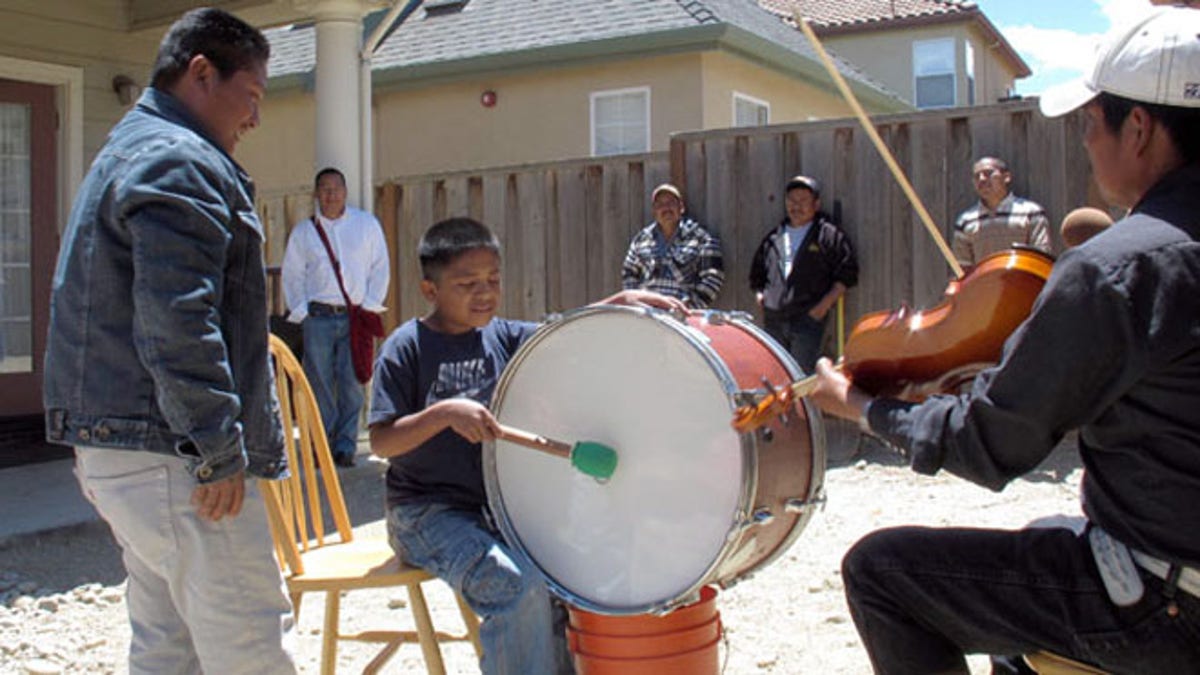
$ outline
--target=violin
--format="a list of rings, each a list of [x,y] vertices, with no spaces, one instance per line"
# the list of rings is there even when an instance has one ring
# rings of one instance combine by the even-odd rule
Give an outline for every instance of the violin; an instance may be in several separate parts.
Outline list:
[[[868,313],[856,323],[846,343],[840,368],[855,385],[870,395],[919,400],[932,394],[954,392],[979,372],[999,360],[1005,339],[1027,318],[1050,273],[1054,258],[1033,247],[1015,246],[987,257],[963,276],[950,281],[940,302],[928,310],[914,310],[905,305],[894,310]],[[816,386],[815,375],[776,389],[755,404],[737,409],[733,425],[738,432],[747,432],[788,411],[796,399],[805,396]]]

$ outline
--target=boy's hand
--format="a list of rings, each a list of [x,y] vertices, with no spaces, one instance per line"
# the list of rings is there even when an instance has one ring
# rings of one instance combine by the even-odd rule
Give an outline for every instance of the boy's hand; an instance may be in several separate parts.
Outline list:
[[[487,408],[478,402],[467,398],[455,398],[442,401],[436,404],[439,416],[444,420],[446,426],[470,442],[477,443],[494,439],[500,434],[500,427],[498,422]]]
[[[600,304],[625,305],[639,307],[649,307],[671,311],[687,312],[687,305],[680,299],[651,291],[632,289],[619,292],[602,300]]]

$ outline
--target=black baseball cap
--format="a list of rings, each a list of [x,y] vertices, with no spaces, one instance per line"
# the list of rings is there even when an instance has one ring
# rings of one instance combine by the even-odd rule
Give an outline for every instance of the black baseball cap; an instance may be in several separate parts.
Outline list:
[[[820,194],[820,184],[816,179],[802,175],[796,175],[787,181],[785,192],[789,192],[793,189],[802,188],[809,190],[814,196],[819,198]]]

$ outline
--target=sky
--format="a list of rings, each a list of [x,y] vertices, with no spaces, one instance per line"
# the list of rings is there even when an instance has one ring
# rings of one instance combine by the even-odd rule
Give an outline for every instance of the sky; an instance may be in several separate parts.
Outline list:
[[[1098,39],[1115,24],[1122,24],[1150,8],[1149,0],[974,0],[986,16],[996,25],[1034,72],[1031,76],[1016,81],[1016,92],[1023,95],[1037,95],[1048,86],[1078,77],[1089,62]]]

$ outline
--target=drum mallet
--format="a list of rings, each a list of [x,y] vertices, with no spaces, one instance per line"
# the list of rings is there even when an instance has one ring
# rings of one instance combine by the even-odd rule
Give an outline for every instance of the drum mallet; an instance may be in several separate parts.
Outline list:
[[[500,424],[500,439],[505,440],[555,456],[570,460],[571,464],[582,473],[600,480],[606,480],[612,476],[617,464],[617,454],[615,450],[603,444],[591,441],[581,441],[573,445],[532,433]]]

